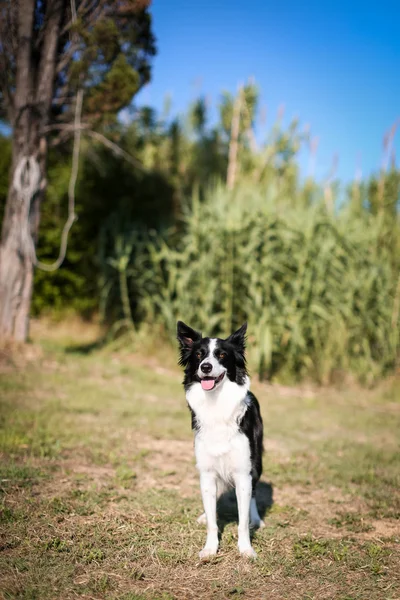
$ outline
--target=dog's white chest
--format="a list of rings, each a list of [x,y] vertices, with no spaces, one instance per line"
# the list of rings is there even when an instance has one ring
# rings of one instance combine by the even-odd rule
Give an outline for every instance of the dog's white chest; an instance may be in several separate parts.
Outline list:
[[[234,474],[245,473],[249,473],[251,467],[249,443],[245,435],[237,431],[233,436],[223,439],[217,439],[213,436],[197,434],[195,441],[195,450],[197,467],[200,472],[213,472],[217,474],[220,479],[227,483],[232,483]]]
[[[196,436],[196,446],[200,443],[202,444],[209,455],[215,457],[220,457],[234,450],[237,446],[239,442],[238,439],[242,434],[240,434],[237,424],[228,425],[223,423],[215,423],[208,426],[205,424],[201,426],[199,431]]]
[[[205,392],[199,384],[194,384],[187,393],[187,400],[190,406],[195,413],[198,429],[195,440],[195,450],[197,466],[200,471],[215,471],[224,481],[231,481],[233,472],[249,471],[250,461],[250,449],[248,439],[239,429],[239,423],[247,409],[246,398],[249,385],[239,386],[227,380],[216,393]]]

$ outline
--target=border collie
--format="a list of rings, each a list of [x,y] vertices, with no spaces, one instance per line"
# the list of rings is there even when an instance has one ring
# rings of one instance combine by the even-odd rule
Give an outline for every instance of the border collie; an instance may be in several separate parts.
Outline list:
[[[251,545],[249,528],[264,526],[257,509],[255,497],[255,488],[262,471],[263,427],[259,404],[255,396],[249,391],[250,381],[247,373],[245,357],[245,344],[246,324],[226,339],[205,337],[179,320],[177,326],[177,337],[180,347],[180,365],[184,367],[184,386],[192,420],[192,428],[195,434],[195,452],[197,467],[200,474],[200,483],[204,512],[198,522],[207,522],[207,536],[205,545],[200,554],[201,559],[217,553],[219,543],[216,510],[217,496],[230,487],[235,487],[239,513],[238,536],[238,547],[241,554],[255,559],[256,554]]]

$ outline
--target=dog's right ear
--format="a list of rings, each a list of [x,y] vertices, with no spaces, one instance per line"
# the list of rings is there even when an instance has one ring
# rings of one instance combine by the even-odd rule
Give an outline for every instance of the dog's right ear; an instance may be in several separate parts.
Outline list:
[[[180,344],[181,348],[190,348],[193,346],[194,342],[198,341],[202,338],[202,334],[194,330],[181,321],[177,321],[177,338]]]
[[[193,344],[201,339],[202,335],[198,332],[194,330],[181,321],[178,321],[177,326],[177,337],[180,347],[180,357],[179,364],[182,366],[186,366],[189,360],[193,345]]]

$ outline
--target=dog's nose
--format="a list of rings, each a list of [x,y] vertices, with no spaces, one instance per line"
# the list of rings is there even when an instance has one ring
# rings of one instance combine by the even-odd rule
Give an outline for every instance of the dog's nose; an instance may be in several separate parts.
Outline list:
[[[203,363],[200,367],[202,372],[206,374],[209,374],[212,370],[213,367],[212,366],[210,363]]]

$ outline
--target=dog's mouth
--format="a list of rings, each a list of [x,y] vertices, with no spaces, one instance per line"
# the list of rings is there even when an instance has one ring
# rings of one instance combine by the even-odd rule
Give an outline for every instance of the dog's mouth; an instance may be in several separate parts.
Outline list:
[[[224,371],[221,375],[216,378],[210,377],[205,377],[200,380],[201,384],[203,390],[210,391],[215,388],[215,387],[223,378],[225,374],[225,372]]]

